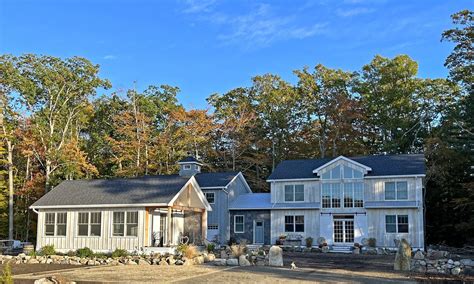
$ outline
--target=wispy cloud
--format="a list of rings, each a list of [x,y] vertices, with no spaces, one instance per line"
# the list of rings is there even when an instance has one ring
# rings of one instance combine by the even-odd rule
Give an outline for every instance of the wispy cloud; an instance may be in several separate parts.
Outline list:
[[[304,25],[298,23],[296,14],[288,14],[284,16],[275,14],[271,6],[267,4],[258,4],[253,6],[248,13],[242,13],[233,15],[213,9],[215,7],[207,6],[207,11],[199,14],[199,19],[221,26],[221,31],[217,38],[224,44],[240,44],[247,48],[255,48],[267,46],[274,42],[278,41],[294,39],[302,39],[312,37],[318,34],[324,33],[327,23],[315,23]]]
[[[375,9],[371,8],[360,7],[356,8],[352,8],[342,9],[341,8],[336,11],[339,16],[344,17],[348,17],[371,13],[375,11]]]
[[[185,13],[195,13],[210,12],[216,0],[185,0],[185,4],[186,8],[182,11]]]
[[[109,54],[111,55],[106,55],[102,58],[105,60],[114,60],[118,57],[114,55]]]

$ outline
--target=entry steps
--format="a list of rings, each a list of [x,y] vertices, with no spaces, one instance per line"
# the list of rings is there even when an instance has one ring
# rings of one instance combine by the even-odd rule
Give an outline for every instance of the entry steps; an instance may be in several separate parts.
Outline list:
[[[329,252],[336,253],[352,253],[352,251],[350,246],[332,246],[330,250],[329,251]]]

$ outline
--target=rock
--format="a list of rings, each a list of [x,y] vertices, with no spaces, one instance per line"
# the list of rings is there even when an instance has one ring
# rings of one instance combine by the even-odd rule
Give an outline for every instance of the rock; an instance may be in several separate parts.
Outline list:
[[[396,254],[394,265],[394,270],[401,271],[409,271],[410,269],[411,252],[411,248],[407,241],[404,239],[402,239],[398,248],[398,250]]]
[[[226,265],[229,266],[238,266],[239,264],[239,263],[238,259],[234,258],[230,258],[226,260]]]
[[[463,272],[464,275],[470,276],[474,276],[474,269],[470,267],[464,267]]]
[[[426,266],[426,262],[424,260],[420,260],[419,263],[421,266]]]
[[[226,266],[227,259],[226,261],[226,259],[218,258],[220,259],[215,259],[212,263],[217,266]]]
[[[425,257],[422,251],[418,250],[414,255],[413,259],[420,260],[424,259]]]
[[[461,259],[460,262],[462,264],[465,266],[474,266],[474,261],[470,259]]]
[[[53,260],[51,259],[46,259],[46,262],[44,263],[49,264],[53,263]]]
[[[183,266],[189,266],[194,264],[193,260],[189,259],[188,259],[183,262]]]
[[[454,275],[459,275],[461,272],[461,268],[459,267],[455,267],[451,269],[451,274]]]
[[[453,263],[455,262],[451,259],[449,259],[447,263],[451,265],[455,264]]]
[[[427,270],[425,266],[419,266],[415,267],[414,271],[416,272],[423,273],[427,272]]]
[[[25,253],[21,253],[17,255],[17,257],[22,259],[26,257],[27,255]]]
[[[366,250],[366,254],[371,255],[375,255],[377,254],[377,250],[374,248],[367,248]]]
[[[215,255],[211,253],[212,254],[207,254],[209,255],[205,256],[205,262],[211,262],[215,260],[216,258],[216,256]]]
[[[239,255],[239,265],[242,266],[250,266],[251,264],[247,259],[245,255],[241,255],[240,257]]]
[[[52,284],[57,283],[52,281],[54,280],[49,280],[48,278],[41,278],[39,279],[34,281],[34,284]]]
[[[225,252],[227,251],[221,250],[220,255],[221,253],[221,258],[223,259],[227,259],[228,258],[228,254]]]
[[[461,265],[460,261],[454,261],[454,265],[456,266],[460,266]]]
[[[178,259],[178,260],[175,261],[175,265],[183,265],[183,261]]]
[[[203,264],[205,261],[204,256],[198,256],[193,259],[195,264]]]
[[[5,255],[4,254],[3,259],[9,260],[13,258],[13,256],[9,255]]]
[[[354,248],[353,253],[354,254],[360,254],[360,248]]]
[[[167,257],[166,260],[170,265],[174,265],[176,262],[176,260],[175,260],[173,255],[171,255]]]
[[[431,268],[427,270],[426,273],[433,274],[437,274],[438,272],[438,270],[433,268]]]
[[[137,265],[137,263],[136,262],[132,260],[128,260],[126,263],[126,265]]]
[[[281,248],[277,246],[272,246],[269,251],[269,265],[272,266],[283,266],[283,252]]]
[[[88,260],[87,263],[87,265],[92,266],[98,265],[99,263],[94,260]]]
[[[162,259],[159,263],[159,265],[164,266],[168,266],[169,265],[167,261],[164,259]]]
[[[147,260],[141,259],[138,260],[138,265],[150,265],[150,264]]]
[[[328,253],[330,249],[329,250],[329,246],[323,246],[321,250],[322,250],[323,253]]]
[[[433,250],[429,249],[428,252],[427,256],[432,259],[438,259],[443,258],[449,255],[449,252],[445,251],[441,251]]]
[[[37,264],[40,262],[36,259],[32,258],[28,260],[27,263],[30,264]]]
[[[257,260],[255,263],[256,266],[265,266],[265,261],[263,260]]]

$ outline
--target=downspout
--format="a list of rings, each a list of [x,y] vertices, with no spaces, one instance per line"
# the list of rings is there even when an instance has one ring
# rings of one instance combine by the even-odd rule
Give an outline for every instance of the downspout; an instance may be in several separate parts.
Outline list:
[[[38,210],[33,207],[30,207],[34,213],[39,214],[39,211],[36,211]]]

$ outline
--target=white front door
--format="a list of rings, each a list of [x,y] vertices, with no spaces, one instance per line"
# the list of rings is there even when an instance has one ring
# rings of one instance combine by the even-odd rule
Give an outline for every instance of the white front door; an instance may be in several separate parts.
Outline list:
[[[354,215],[335,215],[333,218],[333,236],[335,245],[353,245],[354,241]]]
[[[167,218],[166,213],[163,213],[158,210],[151,212],[151,219],[152,217],[151,224],[151,246],[162,246],[167,243],[166,242],[166,234],[165,230],[166,226],[166,220]]]

